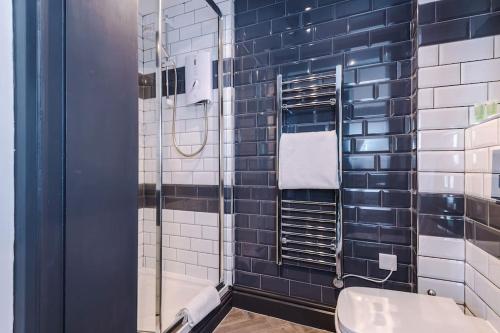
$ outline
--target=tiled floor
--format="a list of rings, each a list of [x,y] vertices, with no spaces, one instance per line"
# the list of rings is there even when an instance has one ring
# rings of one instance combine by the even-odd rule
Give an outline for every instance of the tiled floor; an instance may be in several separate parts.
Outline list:
[[[236,308],[233,308],[219,325],[213,333],[231,333],[235,332],[242,333],[320,333],[325,333],[328,331],[325,331],[293,323],[279,319],[250,312]]]

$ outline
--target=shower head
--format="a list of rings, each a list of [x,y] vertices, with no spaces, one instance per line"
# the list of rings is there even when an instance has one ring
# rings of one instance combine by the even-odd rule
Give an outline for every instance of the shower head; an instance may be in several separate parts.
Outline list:
[[[207,4],[213,9],[218,16],[218,17],[222,17],[223,16],[221,11],[217,4],[212,0],[206,0]]]

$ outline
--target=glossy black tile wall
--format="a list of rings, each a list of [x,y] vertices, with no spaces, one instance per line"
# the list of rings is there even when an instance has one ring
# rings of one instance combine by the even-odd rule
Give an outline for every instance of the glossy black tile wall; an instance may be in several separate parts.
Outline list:
[[[411,21],[415,19],[416,4],[409,0],[277,0],[235,0],[236,56],[234,63],[236,100],[235,133],[236,157],[235,214],[237,234],[241,236],[236,242],[237,262],[236,284],[252,287],[327,304],[334,304],[332,285],[333,273],[286,265],[279,267],[274,263],[276,251],[275,245],[266,243],[267,236],[275,232],[275,125],[276,110],[275,95],[275,78],[278,73],[286,78],[335,70],[337,63],[344,66],[344,149],[345,238],[345,270],[378,277],[381,273],[377,269],[378,251],[399,254],[401,269],[385,287],[412,291],[415,270],[412,243],[413,234],[411,190],[414,186],[411,175],[415,170],[415,131],[412,125],[414,114],[412,107],[412,60],[415,50],[413,42],[416,32],[411,29]],[[333,117],[319,109],[286,117],[286,131],[311,131],[333,127]],[[374,251],[370,256],[360,249],[373,246]],[[263,189],[270,195],[255,195]],[[361,283],[356,279],[351,279],[350,284]],[[299,286],[304,292],[297,292]]]
[[[212,185],[196,185],[171,184],[162,186],[163,209],[192,211],[214,213],[218,212],[218,186]],[[155,192],[156,194],[155,184],[140,184],[139,189],[138,198],[139,208],[152,208],[156,207],[156,201]],[[226,187],[224,192],[225,202],[225,213],[228,214],[232,211],[231,207],[232,203],[232,193],[230,187]]]
[[[475,1],[463,0],[442,0],[425,4],[419,6],[419,44],[423,46],[474,38],[489,36],[500,34],[500,8],[497,0],[479,0]]]

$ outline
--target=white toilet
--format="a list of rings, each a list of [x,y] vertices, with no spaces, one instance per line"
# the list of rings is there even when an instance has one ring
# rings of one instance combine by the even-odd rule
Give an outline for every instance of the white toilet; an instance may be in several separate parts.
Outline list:
[[[335,317],[337,333],[464,333],[498,333],[486,320],[465,315],[452,299],[434,296],[371,288],[351,287],[343,290],[340,294],[337,305]]]

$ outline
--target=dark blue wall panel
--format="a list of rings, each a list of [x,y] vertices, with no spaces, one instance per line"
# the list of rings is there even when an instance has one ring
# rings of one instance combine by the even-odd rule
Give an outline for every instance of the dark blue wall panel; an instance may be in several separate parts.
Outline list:
[[[75,333],[136,332],[137,281],[137,261],[138,121],[137,105],[138,97],[137,72],[137,2],[133,0],[68,0],[66,26],[67,95],[66,106],[67,113],[66,186],[66,240],[65,331]]]
[[[236,284],[328,305],[334,305],[336,292],[332,287],[333,273],[286,265],[279,267],[274,263],[276,244],[266,242],[275,232],[275,202],[273,196],[266,197],[256,194],[262,191],[275,191],[275,121],[276,110],[275,93],[276,75],[281,74],[286,78],[334,70],[337,63],[344,66],[344,159],[345,272],[381,277],[377,261],[379,252],[397,254],[399,259],[398,271],[383,287],[405,290],[414,290],[414,248],[415,228],[412,222],[413,203],[411,197],[413,184],[411,175],[415,172],[415,124],[411,100],[415,93],[412,75],[415,71],[413,60],[415,45],[411,21],[415,19],[415,2],[410,0],[308,0],[268,1],[235,0],[236,53],[235,64],[236,117],[235,121],[236,173],[235,195],[236,261]],[[348,285],[366,284],[357,280],[347,280]]]

